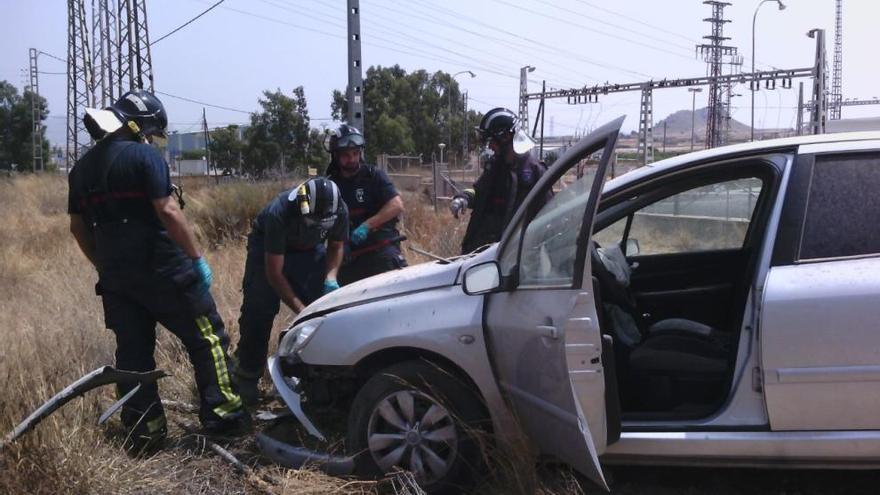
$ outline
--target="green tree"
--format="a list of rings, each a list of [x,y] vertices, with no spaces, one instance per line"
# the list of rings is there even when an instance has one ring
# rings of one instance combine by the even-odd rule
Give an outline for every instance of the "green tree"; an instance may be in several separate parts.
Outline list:
[[[303,88],[299,86],[293,90],[292,96],[287,96],[279,89],[274,92],[264,91],[264,99],[258,100],[263,111],[251,114],[251,124],[247,132],[244,159],[245,170],[253,175],[262,176],[272,169],[294,170],[305,164],[309,148],[309,139],[310,131],[308,110]]]
[[[223,173],[237,171],[240,169],[240,160],[244,148],[242,140],[239,138],[240,132],[239,126],[235,125],[231,125],[224,128],[221,128],[211,131],[211,140],[210,145],[211,157],[217,170]]]
[[[460,156],[464,132],[471,132],[471,127],[480,121],[481,113],[469,111],[467,116],[462,114],[463,98],[458,84],[449,73],[439,71],[432,74],[420,69],[409,74],[396,65],[392,67],[369,67],[364,81],[365,125],[364,133],[367,139],[367,156],[371,161],[380,152],[415,152],[427,157],[438,151],[438,144],[443,142],[454,156]],[[332,96],[331,108],[333,118],[344,121],[348,108],[345,93],[335,89]],[[469,149],[475,149],[477,144],[472,137],[469,141]]]
[[[313,128],[309,130],[309,141],[306,160],[308,166],[317,168],[318,172],[323,174],[327,164],[329,163],[329,154],[325,147],[325,141],[327,134],[324,130]]]
[[[39,98],[37,102],[40,123],[44,122],[48,115],[48,106],[45,99],[37,96],[27,88],[21,96],[13,85],[6,81],[0,81],[0,168],[9,169],[15,163],[20,171],[34,171],[32,140],[33,130],[31,109],[33,98]],[[45,126],[41,125],[40,130],[44,167],[49,168],[50,157],[49,150],[49,144],[45,137]]]

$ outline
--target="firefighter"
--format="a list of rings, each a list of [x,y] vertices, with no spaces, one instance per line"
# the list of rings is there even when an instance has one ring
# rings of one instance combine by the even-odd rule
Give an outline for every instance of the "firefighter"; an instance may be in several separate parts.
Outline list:
[[[467,208],[473,209],[462,243],[462,254],[469,253],[482,246],[499,241],[505,228],[522,202],[546,170],[546,166],[535,158],[531,151],[534,144],[523,132],[517,130],[519,119],[512,111],[499,107],[491,110],[484,115],[477,129],[480,140],[492,153],[484,170],[471,189],[467,189],[453,197],[449,207],[456,219]]]
[[[345,263],[340,269],[339,280],[341,285],[346,285],[361,279],[388,271],[406,267],[407,263],[400,249],[400,234],[396,227],[404,206],[401,197],[385,172],[363,162],[365,140],[359,130],[349,125],[343,124],[329,135],[329,147],[331,161],[327,170],[327,176],[336,182],[349,209],[350,219],[350,244]]]
[[[97,142],[74,166],[70,173],[68,208],[71,231],[82,251],[99,272],[96,292],[102,299],[106,326],[114,332],[116,340],[116,364],[119,369],[142,372],[155,370],[156,323],[160,323],[177,336],[186,348],[194,369],[201,404],[199,416],[205,430],[212,433],[239,432],[249,426],[249,418],[231,381],[227,366],[228,337],[210,292],[212,273],[172,192],[169,168],[157,149],[150,144],[164,138],[168,118],[161,102],[151,93],[138,89],[127,93],[105,110],[88,109],[83,122]],[[159,447],[166,435],[166,421],[156,383],[143,385],[122,407],[122,422],[130,432],[125,446],[139,452]],[[121,396],[129,392],[135,384],[118,384],[117,393]]]
[[[320,177],[311,179],[292,189],[283,192],[268,204],[254,220],[248,239],[245,272],[242,284],[243,300],[239,321],[240,339],[236,352],[237,362],[235,374],[245,405],[256,405],[259,400],[259,380],[263,374],[273,322],[282,302],[296,315],[319,296],[339,288],[337,274],[342,261],[349,228],[348,210],[335,183],[328,179]]]

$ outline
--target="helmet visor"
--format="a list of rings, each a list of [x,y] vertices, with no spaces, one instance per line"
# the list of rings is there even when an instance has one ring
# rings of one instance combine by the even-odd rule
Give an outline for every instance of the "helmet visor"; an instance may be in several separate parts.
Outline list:
[[[535,146],[536,142],[521,129],[514,134],[513,141],[513,149],[516,154],[523,155],[531,151]]]
[[[363,135],[357,134],[352,133],[338,138],[336,142],[336,148],[339,149],[362,148],[365,146],[365,141]]]

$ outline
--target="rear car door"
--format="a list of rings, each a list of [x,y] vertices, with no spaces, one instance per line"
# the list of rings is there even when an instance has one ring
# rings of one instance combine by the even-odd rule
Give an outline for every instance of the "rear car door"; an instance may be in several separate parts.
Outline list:
[[[503,283],[501,291],[486,296],[485,327],[496,376],[524,431],[543,453],[554,456],[572,466],[602,486],[606,486],[598,459],[607,444],[603,347],[594,295],[588,251],[597,202],[622,123],[622,116],[584,138],[560,158],[547,172],[518,211],[501,241],[499,263]],[[584,167],[579,177],[574,167],[590,155],[601,155],[595,165]],[[534,205],[540,205],[551,188],[555,194],[539,209]]]
[[[880,430],[880,311],[880,230],[876,224],[880,215],[880,140],[801,146],[789,184],[763,302],[760,336],[764,390],[772,430]]]

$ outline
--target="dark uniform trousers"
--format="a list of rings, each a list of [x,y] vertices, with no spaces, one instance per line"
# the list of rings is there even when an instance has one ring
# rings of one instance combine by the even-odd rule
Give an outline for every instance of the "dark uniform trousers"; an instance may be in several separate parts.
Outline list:
[[[269,283],[265,273],[265,257],[262,248],[249,248],[242,285],[243,299],[239,321],[240,339],[236,352],[238,362],[237,373],[248,378],[259,378],[262,374],[266,361],[269,341],[275,317],[280,310],[280,298],[275,290]],[[326,248],[322,243],[310,250],[287,252],[284,256],[283,273],[297,297],[307,306],[323,294],[323,286],[326,270]]]
[[[143,372],[155,369],[156,322],[160,323],[181,340],[195,369],[196,382],[201,400],[200,419],[203,425],[210,427],[243,414],[241,400],[231,382],[227,368],[227,355],[228,337],[211,295],[203,290],[198,276],[191,266],[177,268],[172,274],[164,275],[154,272],[130,272],[113,276],[102,276],[97,291],[102,297],[106,324],[115,334],[117,343],[116,362],[119,369]],[[164,417],[156,382],[144,385],[123,407],[122,422],[136,432],[153,433],[164,426]],[[129,392],[135,384],[120,384],[117,389],[120,396]]]

